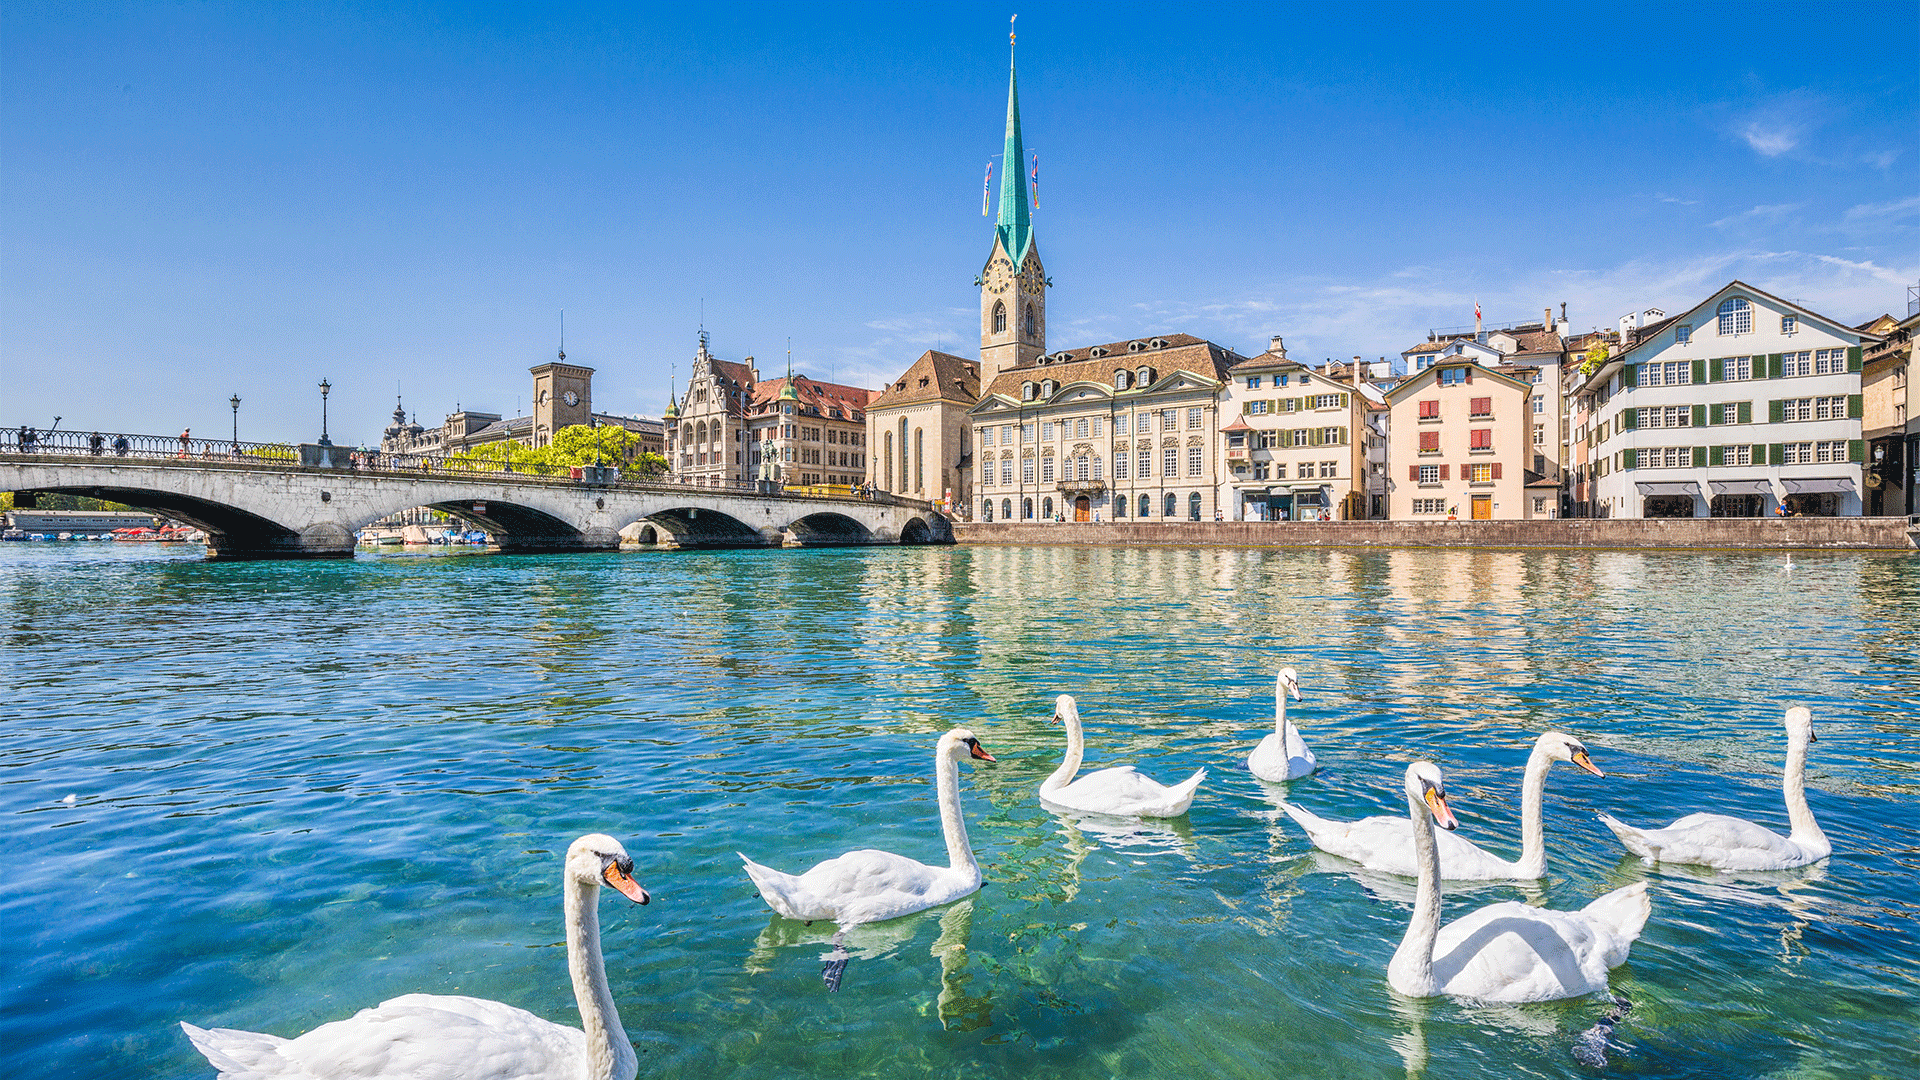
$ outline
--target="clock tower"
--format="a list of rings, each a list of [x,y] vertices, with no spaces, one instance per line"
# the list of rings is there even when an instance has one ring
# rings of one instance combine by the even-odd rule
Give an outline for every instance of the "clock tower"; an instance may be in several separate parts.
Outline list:
[[[1049,285],[1034,240],[1028,192],[1024,175],[1025,158],[1017,96],[1017,75],[1010,60],[1009,93],[998,214],[991,254],[975,282],[981,287],[981,381],[983,386],[1001,372],[1014,367],[1032,366],[1045,351],[1045,293]]]
[[[538,447],[548,445],[556,431],[565,427],[591,423],[591,379],[594,369],[560,362],[551,362],[532,367],[529,373],[533,376],[532,421],[531,446]],[[563,351],[558,355],[563,362],[566,356]]]

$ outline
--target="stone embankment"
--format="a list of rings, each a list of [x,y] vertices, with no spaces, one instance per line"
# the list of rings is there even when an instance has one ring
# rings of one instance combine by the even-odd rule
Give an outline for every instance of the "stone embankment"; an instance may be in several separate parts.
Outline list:
[[[964,544],[1216,546],[1223,547],[1392,547],[1664,549],[1915,550],[1916,535],[1906,518],[1798,518],[1777,519],[1552,519],[1512,521],[1177,522],[1036,523],[1032,522],[954,523],[955,539]]]

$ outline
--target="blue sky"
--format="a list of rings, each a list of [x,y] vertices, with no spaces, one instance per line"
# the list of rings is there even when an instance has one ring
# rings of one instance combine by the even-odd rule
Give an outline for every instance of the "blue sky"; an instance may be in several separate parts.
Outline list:
[[[1008,12],[969,6],[12,3],[0,28],[0,422],[139,431],[227,431],[229,394],[240,393],[242,438],[312,438],[318,431],[317,381],[330,378],[335,441],[375,441],[396,393],[428,424],[458,406],[506,412],[526,403],[528,367],[552,357],[564,308],[569,359],[596,367],[596,408],[658,416],[673,363],[683,376],[703,313],[717,353],[779,369],[790,336],[797,367],[812,375],[878,386],[929,346],[977,356],[977,273],[991,238],[979,211],[981,172],[1002,138]],[[1037,238],[1051,277],[1049,346],[1060,348],[1178,330],[1255,352],[1280,333],[1296,358],[1394,354],[1442,325],[1530,318],[1565,300],[1576,328],[1608,324],[1636,306],[1681,310],[1735,276],[1849,322],[1904,308],[1906,286],[1920,280],[1920,7],[1904,4],[1017,5],[1025,139],[1042,156]]]

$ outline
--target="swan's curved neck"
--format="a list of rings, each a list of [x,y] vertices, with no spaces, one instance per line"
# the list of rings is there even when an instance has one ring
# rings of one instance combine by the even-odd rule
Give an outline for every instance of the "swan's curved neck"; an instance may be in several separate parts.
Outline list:
[[[1790,736],[1783,781],[1783,793],[1792,829],[1789,840],[1804,847],[1831,851],[1831,844],[1815,820],[1807,801],[1805,791],[1805,772],[1808,755],[1808,739]]]
[[[569,970],[586,1038],[588,1057],[586,1077],[590,1080],[631,1080],[637,1074],[637,1057],[620,1022],[607,980],[601,948],[598,909],[599,887],[579,882],[568,873],[565,880],[565,911]]]
[[[1431,817],[1425,804],[1410,793],[1408,797],[1409,812],[1413,825],[1418,882],[1415,905],[1407,931],[1389,964],[1389,982],[1394,989],[1413,997],[1432,996],[1437,991],[1433,969],[1433,954],[1440,922],[1440,880],[1439,861]]]
[[[1544,875],[1546,859],[1544,842],[1543,807],[1545,782],[1554,760],[1544,749],[1536,746],[1529,759],[1524,773],[1521,824],[1521,854],[1515,866],[1523,876],[1537,878]]]
[[[968,875],[976,882],[981,878],[981,872],[971,848],[960,804],[958,788],[958,763],[956,757],[944,752],[936,752],[936,773],[938,802],[945,840],[948,848],[950,868]]]
[[[1287,727],[1286,712],[1286,691],[1284,686],[1276,686],[1275,731],[1281,738],[1284,747]]]
[[[1042,785],[1042,792],[1058,790],[1070,783],[1079,770],[1082,762],[1084,749],[1083,734],[1077,712],[1068,712],[1062,718],[1066,729],[1068,744],[1066,754],[1061,764]]]

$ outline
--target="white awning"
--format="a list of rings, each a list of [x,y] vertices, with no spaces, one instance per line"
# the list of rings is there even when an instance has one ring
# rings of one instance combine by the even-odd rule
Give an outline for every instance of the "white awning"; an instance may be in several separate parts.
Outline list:
[[[1784,479],[1783,484],[1789,493],[1851,492],[1856,489],[1851,478],[1832,478]]]
[[[1766,480],[1739,480],[1721,481],[1716,480],[1708,482],[1713,495],[1768,495],[1772,493],[1771,485]]]
[[[1699,485],[1694,481],[1673,482],[1643,482],[1634,485],[1641,496],[1668,495],[1676,495],[1699,496]]]

